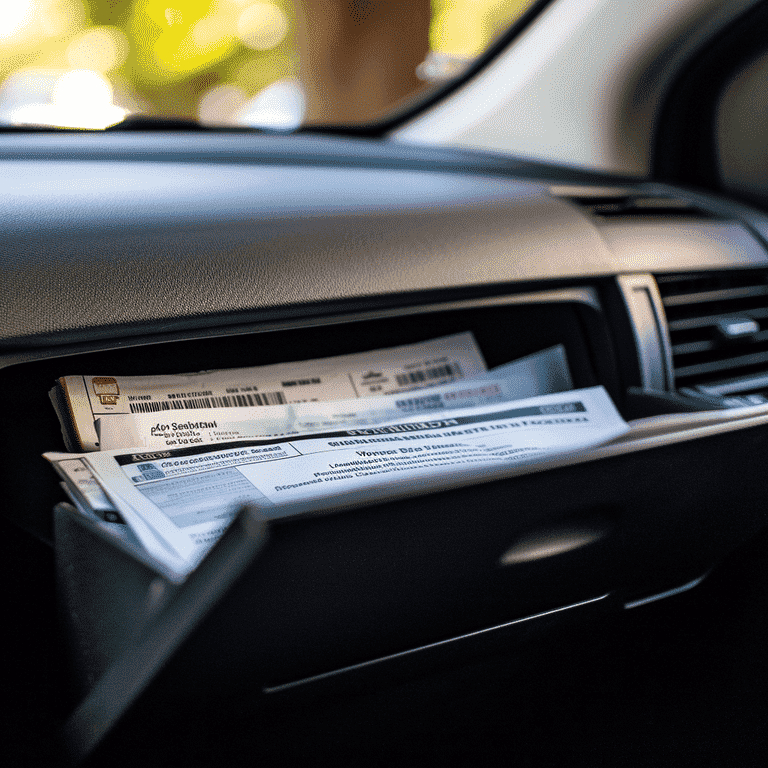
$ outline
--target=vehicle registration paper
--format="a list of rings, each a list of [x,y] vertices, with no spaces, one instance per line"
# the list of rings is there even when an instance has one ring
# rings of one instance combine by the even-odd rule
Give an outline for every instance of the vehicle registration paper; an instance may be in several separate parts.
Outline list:
[[[232,409],[214,408],[203,410],[175,410],[169,413],[111,414],[108,418],[98,419],[96,424],[101,450],[136,447],[152,450],[263,437],[284,437],[311,431],[318,432],[342,428],[380,424],[421,412],[478,406],[567,390],[573,387],[564,348],[558,345],[489,371],[481,378],[392,395],[336,401],[310,402],[271,406]]]
[[[628,429],[602,386],[510,402],[434,413],[379,426],[354,428],[282,438],[239,441],[233,443],[142,452],[123,449],[83,454],[44,454],[52,463],[81,457],[129,526],[139,521],[135,533],[142,542],[147,535],[154,555],[181,575],[191,571],[218,538],[243,503],[255,504],[270,518],[342,508],[473,482],[498,469],[503,475],[516,468],[592,447],[624,434]]]
[[[475,378],[486,372],[485,362],[470,331],[420,343],[341,356],[266,366],[173,375],[145,376],[65,376],[58,380],[74,429],[77,447],[90,452],[101,448],[94,420],[101,419],[103,425],[111,416],[125,414],[144,414],[171,415],[178,410],[199,410],[215,408],[237,409],[281,405],[298,402],[344,400],[393,394]]]

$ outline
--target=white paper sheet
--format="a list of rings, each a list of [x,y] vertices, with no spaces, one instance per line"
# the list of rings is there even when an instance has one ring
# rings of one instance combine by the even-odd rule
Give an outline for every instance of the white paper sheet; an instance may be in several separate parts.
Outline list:
[[[381,396],[475,378],[485,373],[486,367],[472,334],[466,332],[421,343],[336,357],[257,367],[163,376],[64,376],[59,382],[70,410],[78,441],[84,450],[98,450],[100,446],[94,422],[100,418],[103,425],[112,415],[145,413],[169,416],[180,410],[200,411],[220,407],[233,410],[309,401],[327,401]]]
[[[271,518],[361,504],[438,488],[464,480],[468,483],[492,469],[525,465],[598,445],[625,433],[628,429],[602,386],[506,403],[437,413],[391,424],[285,438],[252,440],[226,444],[143,452],[120,450],[82,454],[45,454],[51,462],[83,458],[92,469],[94,476],[130,526],[137,517],[158,537],[164,540],[175,552],[167,564],[183,573],[193,568],[244,503],[256,504]]]
[[[233,409],[180,410],[166,413],[113,414],[96,422],[101,450],[135,447],[151,450],[225,442],[241,439],[290,436],[307,432],[386,423],[412,414],[447,409],[473,407],[557,392],[573,388],[563,346],[556,346],[495,369],[497,375],[486,374],[478,379],[382,397]]]
[[[169,419],[166,414],[135,414],[115,415],[97,424],[102,450],[137,447],[154,450],[268,437],[287,437],[304,433],[373,425],[394,421],[413,414],[480,406],[515,399],[515,391],[508,381],[489,379],[476,380],[384,397],[324,402],[302,403],[253,409],[208,409],[204,411],[175,411]]]
[[[554,393],[574,389],[564,345],[557,345],[508,363],[497,366],[486,373],[481,378],[497,379],[502,378],[510,383],[519,398],[532,397],[542,394]]]

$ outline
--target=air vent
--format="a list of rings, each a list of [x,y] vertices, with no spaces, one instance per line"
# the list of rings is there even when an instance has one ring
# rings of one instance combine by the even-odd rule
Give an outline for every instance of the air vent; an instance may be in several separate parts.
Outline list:
[[[668,322],[676,387],[680,389],[690,388],[702,393],[719,397],[752,392],[768,392],[768,270],[744,270],[740,271],[657,275],[656,279]]]
[[[684,199],[676,197],[621,192],[617,194],[595,194],[563,195],[568,199],[580,207],[592,217],[598,220],[659,218],[692,219],[716,218],[712,213]]]

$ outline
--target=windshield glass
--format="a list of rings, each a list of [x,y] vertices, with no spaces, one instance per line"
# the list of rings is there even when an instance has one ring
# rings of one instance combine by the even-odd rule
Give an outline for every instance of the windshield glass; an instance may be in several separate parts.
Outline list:
[[[357,125],[380,120],[460,74],[534,3],[530,0],[6,0],[0,22],[0,123],[99,129],[116,124],[129,115],[192,119],[205,124],[292,130],[304,125]]]

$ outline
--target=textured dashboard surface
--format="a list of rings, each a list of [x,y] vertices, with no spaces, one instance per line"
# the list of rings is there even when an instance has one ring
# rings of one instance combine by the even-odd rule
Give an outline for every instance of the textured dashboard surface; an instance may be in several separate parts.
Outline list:
[[[497,283],[609,267],[610,255],[597,233],[567,205],[547,198],[532,185],[489,178],[406,171],[149,163],[33,163],[9,161],[2,164],[0,216],[3,283],[13,293],[1,320],[0,337],[7,340],[51,334],[62,331],[296,305],[385,294]]]
[[[395,149],[392,157],[375,145],[349,141],[350,156],[336,162],[345,142],[319,142],[315,163],[305,141],[292,159],[284,141],[262,153],[232,136],[185,138],[175,148],[166,137],[103,137],[104,143],[93,143],[94,136],[0,136],[0,281],[4,311],[0,317],[0,344],[11,346],[67,342],[82,338],[168,330],[178,321],[221,323],[223,318],[264,319],[264,312],[317,307],[322,304],[452,289],[656,269],[661,253],[670,268],[694,268],[699,253],[708,267],[765,262],[765,253],[748,231],[737,224],[691,225],[676,237],[607,235],[572,204],[549,196],[546,168],[537,167],[541,180],[516,178],[531,174],[531,167],[481,156],[473,167],[466,156],[427,152],[421,159],[410,150]],[[685,249],[680,234],[699,244]]]

